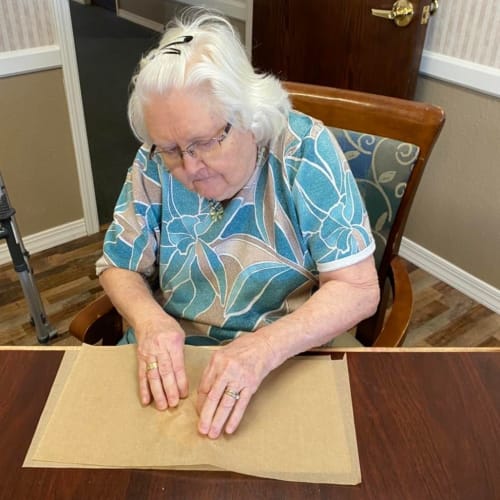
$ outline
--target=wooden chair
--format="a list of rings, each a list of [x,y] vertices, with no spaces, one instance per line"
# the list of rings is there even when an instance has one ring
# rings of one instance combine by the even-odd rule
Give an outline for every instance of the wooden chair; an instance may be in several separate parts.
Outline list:
[[[307,84],[286,82],[285,86],[290,95],[294,108],[319,119],[332,130],[348,160],[366,204],[377,245],[376,257],[382,299],[375,315],[359,324],[356,330],[356,337],[364,346],[397,346],[402,343],[411,317],[412,307],[412,293],[410,280],[404,263],[398,254],[401,240],[411,205],[430,153],[444,123],[444,112],[436,106],[384,96]],[[79,313],[70,324],[70,333],[86,343],[96,343],[102,339],[104,344],[115,344],[122,335],[122,320],[107,296],[102,296]]]

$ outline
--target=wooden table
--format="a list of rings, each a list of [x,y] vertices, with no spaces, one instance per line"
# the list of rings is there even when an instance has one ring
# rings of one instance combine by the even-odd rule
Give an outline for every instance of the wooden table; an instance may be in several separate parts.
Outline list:
[[[340,499],[415,500],[438,499],[491,500],[500,498],[500,353],[491,351],[471,352],[348,352],[348,361],[363,483],[356,486],[337,486],[287,482],[250,477],[233,473],[126,470],[56,469],[23,469],[22,464],[62,356],[63,352],[48,348],[32,350],[0,350],[0,498],[17,499],[201,499]]]

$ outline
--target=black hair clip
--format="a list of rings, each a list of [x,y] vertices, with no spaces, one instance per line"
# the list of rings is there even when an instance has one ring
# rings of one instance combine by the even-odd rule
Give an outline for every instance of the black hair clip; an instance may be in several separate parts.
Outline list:
[[[181,53],[180,49],[172,46],[177,45],[184,44],[188,43],[193,40],[193,36],[187,35],[188,36],[183,36],[180,40],[171,42],[168,44],[162,47],[158,47],[158,52],[162,54],[173,54],[180,55]]]

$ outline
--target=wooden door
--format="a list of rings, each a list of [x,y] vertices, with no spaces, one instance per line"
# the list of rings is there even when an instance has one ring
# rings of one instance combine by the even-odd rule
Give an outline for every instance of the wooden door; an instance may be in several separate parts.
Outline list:
[[[281,79],[320,84],[406,98],[413,99],[427,25],[433,19],[428,14],[432,8],[430,0],[411,0],[414,14],[410,23],[403,27],[397,26],[394,21],[373,15],[371,9],[392,9],[395,0],[254,0],[253,9],[252,61],[255,67],[278,75]]]

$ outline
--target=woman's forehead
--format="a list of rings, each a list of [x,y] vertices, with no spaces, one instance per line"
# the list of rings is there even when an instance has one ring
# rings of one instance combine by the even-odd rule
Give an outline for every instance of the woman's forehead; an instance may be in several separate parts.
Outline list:
[[[154,92],[150,94],[146,102],[145,106],[156,106],[174,113],[186,114],[192,111],[195,112],[209,114],[221,114],[222,107],[209,88],[205,86],[200,87],[174,88],[165,92],[159,93]]]
[[[149,134],[155,143],[176,143],[208,138],[220,126],[224,119],[221,107],[215,100],[212,94],[203,89],[176,89],[164,94],[152,94],[144,106],[144,117]]]

